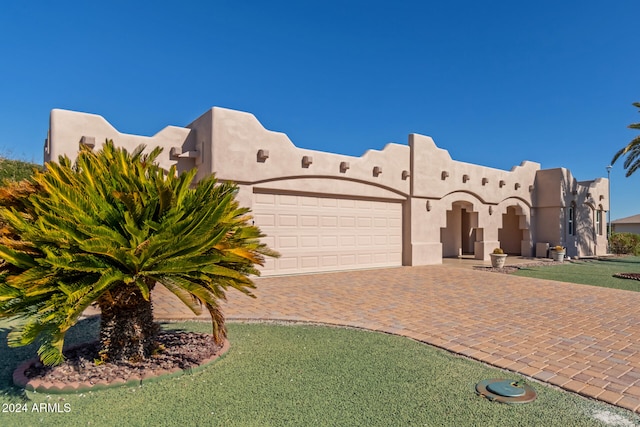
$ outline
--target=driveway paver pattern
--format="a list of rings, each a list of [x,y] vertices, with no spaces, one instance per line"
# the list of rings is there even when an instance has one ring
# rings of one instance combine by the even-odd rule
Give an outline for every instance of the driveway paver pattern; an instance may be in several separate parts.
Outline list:
[[[407,267],[256,279],[255,300],[231,289],[223,306],[226,319],[303,321],[357,327],[401,335],[423,342],[581,394],[638,412],[640,406],[640,293],[507,275],[443,266]],[[155,317],[167,320],[208,319],[208,315],[196,316],[177,299],[159,285],[153,293]]]

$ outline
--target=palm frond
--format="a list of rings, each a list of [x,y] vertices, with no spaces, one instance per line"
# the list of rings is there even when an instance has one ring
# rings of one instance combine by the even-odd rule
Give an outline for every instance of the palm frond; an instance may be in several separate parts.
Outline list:
[[[626,155],[627,157],[624,162],[623,166],[626,171],[626,177],[630,177],[634,172],[640,168],[640,136],[634,138],[631,142],[617,152],[612,159],[611,164],[612,165],[620,158]],[[628,126],[628,127],[632,129],[640,130],[640,123],[634,123]],[[632,103],[636,108],[640,108],[640,103]]]

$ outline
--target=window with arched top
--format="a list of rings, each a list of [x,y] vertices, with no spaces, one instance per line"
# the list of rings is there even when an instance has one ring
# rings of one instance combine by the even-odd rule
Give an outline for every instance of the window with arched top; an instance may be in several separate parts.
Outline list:
[[[574,202],[572,202],[570,208],[569,206],[567,222],[568,222],[568,234],[573,236],[574,234],[575,236],[575,210],[576,206]]]
[[[603,235],[603,222],[602,217],[603,219],[603,212],[601,204],[596,211],[596,214],[595,227],[597,235]]]

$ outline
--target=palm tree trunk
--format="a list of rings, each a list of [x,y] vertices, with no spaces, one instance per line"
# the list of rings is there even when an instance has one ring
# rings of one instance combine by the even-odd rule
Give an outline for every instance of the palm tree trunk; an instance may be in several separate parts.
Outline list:
[[[127,285],[123,283],[113,288],[98,300],[98,304],[101,310],[101,318],[100,335],[101,349],[100,353],[103,360],[111,362],[126,361],[139,361],[150,357],[157,346],[156,339],[160,328],[153,320],[152,306],[151,301],[146,301],[138,288],[134,285]]]

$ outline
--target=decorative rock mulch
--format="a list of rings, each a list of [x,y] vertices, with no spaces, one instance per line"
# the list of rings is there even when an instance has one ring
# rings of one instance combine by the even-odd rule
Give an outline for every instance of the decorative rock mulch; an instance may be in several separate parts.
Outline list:
[[[523,268],[546,266],[560,265],[559,263],[551,261],[543,261],[539,262],[525,263],[521,264],[507,265],[502,268],[497,268],[489,266],[474,266],[473,268],[476,270],[492,272],[507,274],[513,273]]]
[[[139,363],[113,364],[109,363],[97,364],[93,361],[98,358],[98,342],[88,343],[73,347],[64,352],[66,359],[63,364],[53,367],[43,366],[38,359],[32,359],[21,364],[13,373],[13,384],[31,391],[56,394],[82,392],[125,385],[133,386],[142,384],[158,378],[191,373],[204,367],[227,352],[230,344],[226,339],[222,346],[218,346],[213,343],[210,335],[187,332],[164,332],[159,335],[158,340],[163,346],[163,350],[149,359]]]

